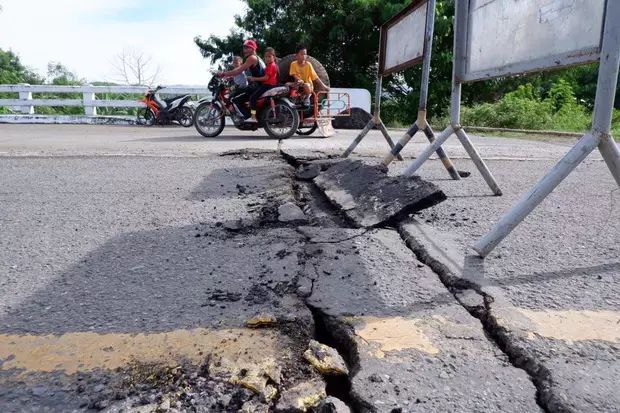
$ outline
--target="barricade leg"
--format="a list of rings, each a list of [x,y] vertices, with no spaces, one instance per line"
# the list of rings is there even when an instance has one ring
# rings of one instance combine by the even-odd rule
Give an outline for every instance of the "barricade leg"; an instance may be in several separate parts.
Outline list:
[[[452,162],[442,147],[439,147],[436,151],[436,153],[440,159],[453,180],[460,180],[461,178],[458,172],[454,166]],[[435,135],[431,127],[427,124],[423,131],[430,143],[432,143],[435,139]]]
[[[401,138],[394,146],[389,153],[385,157],[382,162],[383,166],[388,166],[400,152],[404,147],[412,138],[416,134],[419,129],[416,122],[414,124]]]
[[[383,135],[391,149],[394,149],[395,146],[385,126],[381,120],[376,124],[379,129]],[[402,155],[398,154],[396,156],[399,161],[403,161]]]
[[[403,173],[403,175],[408,176],[412,176],[431,155],[454,133],[454,130],[452,126],[448,126],[441,134],[437,136],[435,141],[430,144],[412,163]]]
[[[371,119],[360,133],[352,142],[342,155],[343,158],[347,158],[357,146],[366,135],[369,131],[369,130],[375,126],[375,122],[374,119]]]
[[[458,138],[472,160],[488,185],[492,191],[496,196],[501,196],[502,192],[490,171],[480,156],[467,135],[464,130],[461,128],[455,132]]]
[[[615,179],[619,187],[620,185],[620,151],[618,146],[610,135],[603,135],[600,142],[598,147],[610,171]]]
[[[541,202],[568,176],[570,172],[578,166],[599,144],[599,139],[589,133],[583,137],[548,173],[513,206],[487,234],[476,242],[473,248],[481,257],[485,257]]]

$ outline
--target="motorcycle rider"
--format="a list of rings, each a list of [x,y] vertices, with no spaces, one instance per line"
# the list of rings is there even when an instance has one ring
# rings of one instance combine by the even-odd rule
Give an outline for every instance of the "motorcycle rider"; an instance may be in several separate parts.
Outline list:
[[[243,54],[246,59],[244,63],[238,67],[229,71],[218,72],[215,76],[224,77],[233,77],[247,71],[249,71],[251,77],[258,78],[263,77],[265,73],[265,64],[256,53],[258,48],[256,41],[252,39],[248,39],[243,44]],[[245,121],[251,118],[251,114],[247,105],[250,95],[261,85],[255,82],[251,82],[246,88],[240,88],[232,100],[238,110],[242,115]]]

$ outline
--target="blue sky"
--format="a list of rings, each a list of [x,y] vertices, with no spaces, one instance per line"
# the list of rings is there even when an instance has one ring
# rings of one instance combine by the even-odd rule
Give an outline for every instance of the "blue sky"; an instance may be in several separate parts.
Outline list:
[[[209,65],[200,55],[192,39],[198,35],[205,38],[212,34],[221,35],[227,34],[234,24],[234,15],[244,13],[244,3],[240,0],[179,0],[173,1],[151,0],[62,0],[48,1],[0,0],[4,10],[0,13],[0,48],[13,50],[19,55],[23,63],[44,74],[49,61],[59,61],[88,81],[107,80],[111,81],[118,77],[114,68],[116,56],[124,50],[134,50],[151,57],[152,65],[160,67],[160,77],[158,83],[197,85],[207,83]]]
[[[199,9],[207,3],[218,4],[221,2],[211,1],[190,0],[160,1],[138,0],[127,4],[121,8],[111,9],[105,12],[91,15],[94,21],[115,23],[128,22],[158,22],[165,25],[167,20],[191,11]]]

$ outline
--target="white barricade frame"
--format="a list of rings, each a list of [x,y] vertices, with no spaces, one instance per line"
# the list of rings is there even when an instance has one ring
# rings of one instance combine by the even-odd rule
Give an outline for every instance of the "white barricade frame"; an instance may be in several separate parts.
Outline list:
[[[494,193],[501,196],[501,191],[460,124],[460,100],[462,83],[502,76],[534,72],[596,61],[600,61],[592,131],[587,134],[529,191],[500,220],[491,230],[472,247],[482,257],[487,255],[576,167],[597,147],[620,187],[620,151],[610,135],[612,114],[620,60],[620,0],[519,0],[457,0],[455,16],[453,83],[451,106],[451,123],[404,173],[410,176],[426,161],[431,154],[454,133],[458,138]],[[539,24],[546,24],[545,15],[553,14],[561,17],[563,13],[579,11],[585,4],[590,6],[590,21],[583,25],[584,16],[569,20],[568,27],[575,32],[568,34],[555,29],[555,40],[560,46],[560,50],[536,50],[528,55],[521,51],[519,60],[507,61],[496,57],[498,62],[494,68],[487,63],[475,62],[471,50],[484,50],[485,46],[470,43],[481,36],[472,34],[472,20],[470,10],[474,13],[485,7],[497,6],[496,10],[509,10],[515,5],[538,10]],[[511,16],[520,24],[532,16],[526,13]],[[581,42],[571,42],[580,36],[579,27],[586,27],[588,31]],[[537,44],[535,35],[533,41],[529,47],[545,49],[545,44]],[[497,48],[509,54],[511,50],[504,44],[496,44]],[[566,19],[557,24],[566,27]],[[592,12],[592,6],[601,8]],[[599,40],[593,37],[598,32]]]
[[[463,82],[467,82],[540,71],[580,64],[595,62],[599,60],[605,5],[606,0],[524,0],[508,2],[501,0],[470,0],[465,18],[463,37],[467,37],[466,48],[457,50],[462,54],[456,58],[463,62],[457,75]],[[505,44],[510,44],[509,52]]]
[[[380,75],[385,76],[408,68],[422,62],[425,49],[424,38],[427,25],[426,20],[426,16],[429,11],[427,1],[414,1],[408,6],[391,18],[381,26],[380,37],[379,68]]]
[[[379,67],[376,84],[375,103],[375,110],[372,118],[341,156],[347,158],[370,130],[375,127],[379,129],[388,143],[391,149],[390,153],[383,159],[383,164],[387,166],[396,158],[403,161],[400,151],[418,131],[422,131],[431,143],[435,140],[435,135],[426,119],[426,111],[433,35],[434,31],[435,8],[436,0],[414,0],[411,4],[387,21],[381,28],[379,62]],[[411,128],[406,132],[395,146],[380,116],[380,108],[382,89],[382,80],[384,76],[398,72],[421,63],[423,64],[418,113],[418,117]],[[460,176],[450,160],[441,147],[435,151],[453,179],[458,180]]]

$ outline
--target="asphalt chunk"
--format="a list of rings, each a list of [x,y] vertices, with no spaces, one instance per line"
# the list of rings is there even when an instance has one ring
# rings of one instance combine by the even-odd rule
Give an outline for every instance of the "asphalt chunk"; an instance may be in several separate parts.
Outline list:
[[[431,207],[445,200],[446,196],[437,186],[418,177],[388,176],[386,167],[369,165],[361,161],[342,160],[320,174],[314,181],[330,200],[334,204],[354,223],[360,227],[377,227],[392,221],[401,219],[412,213]]]

